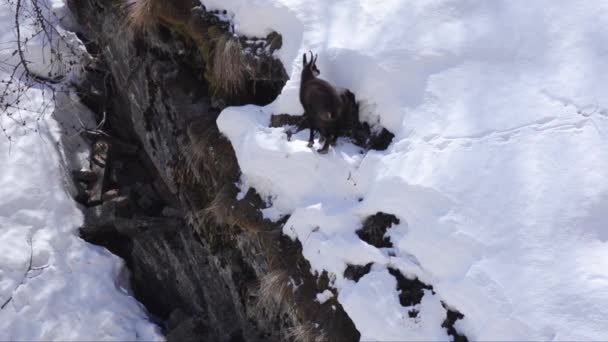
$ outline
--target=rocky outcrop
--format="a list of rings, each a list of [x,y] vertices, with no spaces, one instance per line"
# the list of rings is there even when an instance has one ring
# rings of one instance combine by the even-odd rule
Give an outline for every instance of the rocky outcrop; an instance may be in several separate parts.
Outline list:
[[[259,211],[265,205],[253,189],[237,202],[239,168],[230,143],[219,133],[215,121],[222,106],[245,103],[265,104],[275,98],[287,78],[283,66],[268,53],[242,62],[255,64],[239,86],[221,84],[213,57],[216,44],[229,44],[222,38],[230,27],[193,1],[167,2],[152,30],[136,31],[128,28],[125,3],[111,0],[81,0],[68,2],[82,25],[80,34],[95,62],[87,67],[87,78],[80,86],[83,99],[98,115],[103,124],[99,131],[86,133],[94,147],[92,160],[104,159],[88,173],[73,173],[82,187],[78,199],[87,207],[86,224],[81,231],[83,238],[105,246],[125,259],[132,272],[132,287],[136,296],[161,323],[169,340],[226,341],[318,340],[339,341],[358,340],[359,334],[337,301],[321,304],[314,301],[316,294],[330,287],[327,275],[312,276],[308,262],[301,256],[301,245],[281,235],[281,224],[264,220]],[[237,39],[230,43],[245,49],[245,41],[260,45],[262,53],[280,46],[280,34],[258,39]]]

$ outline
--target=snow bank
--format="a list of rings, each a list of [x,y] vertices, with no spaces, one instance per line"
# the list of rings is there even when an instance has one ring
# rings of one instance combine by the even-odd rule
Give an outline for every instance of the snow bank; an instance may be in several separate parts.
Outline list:
[[[0,175],[0,323],[0,340],[96,340],[147,340],[162,340],[157,327],[148,320],[144,308],[128,294],[128,284],[123,261],[103,248],[91,245],[77,237],[77,228],[83,224],[83,215],[65,188],[70,182],[64,178],[68,171],[81,165],[89,155],[77,132],[82,126],[91,124],[92,116],[78,101],[74,95],[60,93],[56,103],[47,89],[37,84],[22,94],[21,103],[0,112],[0,122],[6,136],[0,136],[0,152],[2,168]],[[14,9],[2,2],[0,6],[0,59],[4,62],[0,67],[0,79],[8,80],[17,56],[11,54],[15,48]],[[29,40],[24,50],[31,71],[43,76],[65,76],[69,80],[75,73],[56,64],[51,66],[49,43],[45,45],[39,35]],[[67,21],[65,7],[59,2],[39,2],[46,12],[50,8]],[[35,33],[25,20],[21,28],[22,40]],[[59,29],[68,41],[76,39],[74,35]],[[24,85],[13,78],[13,86]],[[76,54],[68,58],[75,60],[81,57]],[[23,13],[32,9],[26,6]]]
[[[277,101],[263,108],[252,106],[225,109],[217,121],[221,131],[230,139],[236,151],[245,186],[251,186],[272,199],[274,216],[292,214],[283,231],[302,242],[304,255],[316,271],[326,270],[334,274],[339,299],[365,340],[445,339],[446,335],[439,322],[446,315],[438,300],[466,315],[455,327],[473,340],[608,340],[605,318],[608,314],[608,183],[608,98],[605,90],[608,83],[608,5],[607,1],[559,2],[548,0],[516,1],[418,0],[414,1],[238,0],[201,0],[207,7],[228,9],[238,33],[262,35],[273,29],[283,34],[284,47],[277,53],[291,77]],[[298,96],[301,55],[310,49],[319,54],[320,75],[337,86],[350,88],[364,104],[364,119],[381,124],[397,135],[388,150],[362,153],[344,139],[325,156],[306,148],[306,130],[288,142],[283,128],[268,128],[271,113],[302,114]],[[388,265],[432,285],[438,296],[425,295],[417,322],[402,313]],[[378,249],[360,240],[355,233],[364,218],[379,211],[395,214],[402,222],[388,231],[395,250]],[[374,261],[374,270],[356,283],[342,277],[347,264],[363,265]]]

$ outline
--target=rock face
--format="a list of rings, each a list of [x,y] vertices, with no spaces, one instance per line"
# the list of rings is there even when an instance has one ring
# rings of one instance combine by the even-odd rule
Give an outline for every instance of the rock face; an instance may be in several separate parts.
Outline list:
[[[258,210],[265,205],[253,190],[241,200],[236,201],[236,186],[240,173],[232,146],[218,131],[215,121],[222,106],[243,103],[267,103],[275,97],[287,78],[282,66],[268,54],[235,94],[222,93],[212,77],[215,73],[209,56],[213,54],[213,38],[228,28],[202,8],[194,9],[196,1],[174,1],[178,9],[162,17],[150,32],[134,32],[126,26],[125,3],[111,0],[73,0],[69,4],[82,26],[81,35],[96,62],[87,67],[88,78],[81,86],[83,101],[105,119],[100,132],[88,132],[92,144],[103,145],[103,162],[92,167],[92,173],[74,173],[83,188],[77,199],[87,206],[86,225],[80,230],[83,238],[106,247],[125,259],[132,272],[131,280],[135,295],[159,320],[169,340],[224,341],[320,340],[335,341],[359,340],[359,334],[337,301],[318,304],[314,300],[316,295],[329,287],[327,275],[313,276],[298,244],[282,236],[280,224],[265,221]],[[266,38],[269,45],[281,44],[276,35]]]

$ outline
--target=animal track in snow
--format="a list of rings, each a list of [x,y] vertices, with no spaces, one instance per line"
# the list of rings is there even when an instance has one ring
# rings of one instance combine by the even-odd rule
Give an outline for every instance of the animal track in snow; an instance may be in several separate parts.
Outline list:
[[[597,113],[603,116],[608,116],[608,109],[600,107],[598,103],[583,105],[578,104],[574,101],[561,96],[556,95],[549,92],[545,90],[541,90],[541,94],[553,101],[557,102],[565,107],[569,107],[571,106],[576,109],[576,113],[585,117],[589,117]]]
[[[585,127],[590,121],[589,117],[575,120],[571,119],[560,119],[552,117],[546,117],[533,122],[517,126],[503,130],[488,130],[469,135],[449,135],[443,136],[438,134],[434,134],[423,137],[422,140],[440,151],[444,150],[455,142],[459,142],[460,146],[467,147],[474,143],[494,140],[497,143],[506,143],[517,137],[532,134],[539,132],[575,132]]]

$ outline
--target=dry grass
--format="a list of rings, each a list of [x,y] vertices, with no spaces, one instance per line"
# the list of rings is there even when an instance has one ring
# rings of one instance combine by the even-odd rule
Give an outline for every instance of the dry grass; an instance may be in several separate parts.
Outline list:
[[[187,160],[187,164],[197,175],[203,185],[212,192],[219,190],[225,183],[233,183],[237,181],[240,174],[240,170],[230,142],[224,137],[221,134],[215,125],[215,116],[211,115],[203,119],[197,120],[189,124],[187,132],[190,142],[190,146],[189,150],[184,156]]]
[[[134,31],[141,31],[146,32],[152,30],[158,23],[158,19],[157,15],[159,6],[159,2],[164,0],[128,0],[125,5],[127,12],[127,22],[130,28]]]
[[[184,159],[184,168],[188,171],[185,171],[190,178],[193,184],[195,182],[200,184],[204,182],[204,177],[202,167],[204,160],[204,158],[196,153],[197,149],[192,146],[184,149],[183,157]]]
[[[182,186],[186,184],[196,184],[200,182],[197,176],[192,170],[189,163],[188,157],[184,155],[180,155],[178,161],[175,166],[172,170],[173,174],[173,179],[176,185]]]
[[[242,52],[242,47],[238,37],[226,34],[219,37],[215,42],[215,47],[213,57],[213,78],[216,83],[215,85],[218,90],[228,95],[235,95],[241,92],[245,86],[248,72],[246,59]]]
[[[279,310],[283,304],[287,304],[289,297],[292,293],[292,288],[289,284],[289,277],[286,271],[281,270],[277,271],[273,271],[260,278],[259,291],[256,305],[257,307],[266,309],[268,312],[273,314],[279,311]]]
[[[288,335],[294,342],[326,342],[328,341],[327,337],[322,330],[316,327],[311,323],[304,323],[291,328]]]
[[[204,209],[199,212],[199,216],[211,221],[217,225],[222,225],[237,226],[245,230],[252,232],[266,232],[271,230],[272,226],[263,218],[256,205],[246,198],[241,200],[236,199],[239,190],[233,183],[227,183],[217,193],[209,205]]]
[[[199,120],[189,124],[187,132],[188,136],[190,139],[190,145],[188,149],[186,149],[184,155],[186,166],[192,173],[199,183],[204,183],[204,168],[207,163],[213,165],[213,161],[209,160],[209,149],[214,139],[214,135],[218,135],[211,128],[212,123],[207,120]]]
[[[232,184],[228,184],[218,191],[215,197],[207,207],[199,212],[199,216],[211,219],[216,225],[235,225],[234,210],[236,203],[236,196],[238,189]]]
[[[259,292],[256,305],[267,310],[268,315],[273,315],[278,313],[282,307],[288,309],[293,314],[297,306],[294,302],[294,289],[290,282],[290,278],[288,274],[285,270],[275,270],[260,278]],[[288,329],[287,337],[294,342],[327,342],[328,338],[324,331],[315,324],[310,322],[305,322]]]

